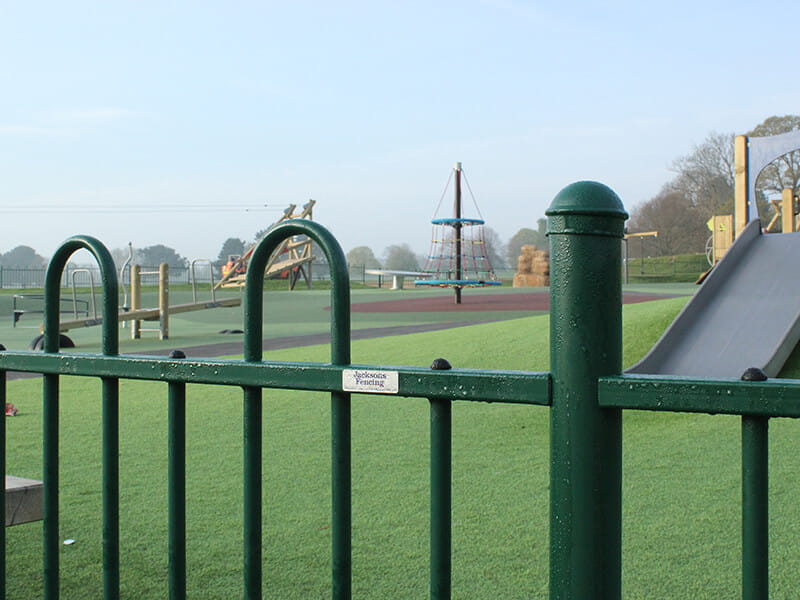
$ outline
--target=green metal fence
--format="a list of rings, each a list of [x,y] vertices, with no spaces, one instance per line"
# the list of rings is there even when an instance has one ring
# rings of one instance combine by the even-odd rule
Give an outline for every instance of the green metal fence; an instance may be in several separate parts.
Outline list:
[[[603,185],[585,181],[563,189],[548,210],[551,251],[551,373],[450,369],[446,361],[437,361],[429,368],[350,364],[349,286],[345,257],[333,237],[317,222],[289,221],[270,231],[253,254],[247,276],[243,360],[192,360],[176,350],[168,359],[118,354],[117,284],[110,253],[96,238],[78,237],[65,241],[47,268],[44,352],[0,351],[0,397],[6,398],[5,371],[23,371],[43,373],[43,470],[44,488],[43,564],[44,598],[59,598],[59,376],[68,374],[102,379],[103,560],[104,598],[119,598],[119,551],[119,379],[163,381],[168,409],[169,598],[186,597],[185,428],[186,383],[238,386],[243,389],[244,517],[243,596],[260,599],[262,591],[261,521],[262,513],[262,388],[316,390],[330,393],[332,444],[332,552],[331,597],[339,599],[351,598],[351,500],[350,403],[351,393],[385,393],[429,399],[431,428],[430,553],[430,598],[451,597],[451,414],[454,402],[477,401],[551,406],[550,597],[556,599],[621,598],[622,409],[632,409],[742,414],[743,560],[742,594],[745,599],[768,597],[767,497],[767,430],[769,417],[800,417],[800,382],[709,380],[621,375],[621,243],[626,214],[617,196]],[[304,233],[317,241],[328,259],[332,283],[331,359],[329,363],[275,362],[262,360],[262,279],[269,256],[284,238]],[[104,290],[103,351],[99,356],[58,351],[59,282],[69,256],[82,247],[94,255],[100,266]],[[0,596],[5,597],[5,531],[1,533]],[[0,465],[5,470],[5,422],[0,420]]]

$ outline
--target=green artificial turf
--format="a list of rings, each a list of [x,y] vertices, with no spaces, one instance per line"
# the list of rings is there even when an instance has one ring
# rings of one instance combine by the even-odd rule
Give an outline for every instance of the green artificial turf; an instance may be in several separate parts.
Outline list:
[[[626,411],[624,418],[624,598],[629,599],[673,598],[730,598],[739,596],[739,420],[735,417]],[[547,598],[549,414],[545,407],[456,403],[453,412],[453,597],[464,599]],[[394,397],[353,396],[353,597],[374,599],[427,597],[428,580],[428,402]],[[264,391],[264,596],[285,599],[330,598],[329,399],[323,393]],[[241,390],[189,385],[187,469],[189,598],[222,599],[241,597],[241,529]],[[126,598],[166,598],[166,386],[156,382],[121,382],[122,596]],[[62,599],[101,597],[100,388],[95,380],[62,377],[61,535],[76,542],[62,548]],[[442,355],[457,367],[548,370],[548,317],[542,316],[451,330],[354,342],[354,363],[424,365]],[[800,523],[794,506],[799,490],[792,451],[800,433],[796,421],[776,419],[771,422],[772,598],[794,598],[800,570]],[[15,475],[38,478],[41,473],[41,380],[10,381],[8,398],[20,408],[20,416],[8,420],[8,470]],[[41,591],[41,523],[8,528],[9,598],[35,599]],[[633,363],[649,349],[686,300],[673,299],[624,307],[625,365]],[[328,361],[328,347],[309,347],[269,353],[269,360]]]

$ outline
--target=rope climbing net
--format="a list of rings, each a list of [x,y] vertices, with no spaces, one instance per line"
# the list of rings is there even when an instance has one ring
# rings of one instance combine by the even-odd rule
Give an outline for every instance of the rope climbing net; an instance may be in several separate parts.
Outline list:
[[[415,280],[415,285],[458,288],[500,285],[490,261],[484,230],[485,221],[481,218],[462,218],[461,213],[460,182],[464,175],[459,162],[454,171],[456,175],[456,191],[455,218],[436,218],[432,219],[432,241],[423,271],[428,278]],[[473,200],[476,211],[481,216],[470,187],[464,178]],[[449,179],[441,198],[443,198],[450,183]],[[442,202],[440,198],[437,213]]]
[[[476,287],[494,285],[500,285],[489,260],[484,233],[484,221],[480,219],[464,218],[447,218],[432,220],[432,237],[431,248],[423,270],[430,279],[416,280],[414,284],[443,287]]]

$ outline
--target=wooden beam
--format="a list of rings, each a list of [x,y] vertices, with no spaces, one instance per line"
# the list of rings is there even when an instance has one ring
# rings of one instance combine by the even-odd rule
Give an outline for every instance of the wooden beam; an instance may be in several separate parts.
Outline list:
[[[781,206],[782,222],[782,233],[791,233],[796,231],[796,221],[794,211],[794,197],[792,189],[784,189],[782,192]]]
[[[735,235],[737,238],[748,223],[748,202],[756,199],[748,199],[748,137],[741,135],[735,137],[734,145],[735,175],[734,193],[735,197],[734,214]]]
[[[214,301],[182,304],[169,306],[167,310],[170,314],[175,314],[194,311],[214,308],[233,307],[241,305],[241,298],[228,298]],[[154,321],[159,319],[162,311],[158,308],[132,310],[119,313],[116,319],[120,322],[134,320]],[[103,317],[64,321],[60,323],[59,328],[61,332],[76,328],[94,326],[103,323]],[[43,327],[42,325],[39,330],[42,331]]]

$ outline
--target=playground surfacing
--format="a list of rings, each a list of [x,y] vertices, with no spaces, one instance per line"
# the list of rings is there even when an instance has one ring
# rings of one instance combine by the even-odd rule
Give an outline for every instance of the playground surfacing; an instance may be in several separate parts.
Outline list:
[[[550,296],[548,290],[534,292],[509,294],[485,294],[475,295],[463,294],[461,304],[455,304],[452,295],[448,294],[413,298],[401,298],[369,302],[353,303],[351,309],[354,313],[408,313],[453,312],[533,311],[540,312],[549,311]],[[668,294],[627,292],[623,296],[623,303],[630,304],[675,297],[680,294]]]
[[[401,292],[384,292],[397,297],[389,299],[350,303],[354,319],[351,335],[352,340],[366,339],[435,331],[546,313],[549,309],[549,289],[544,289],[531,292],[517,290],[496,294],[478,293],[462,296],[462,304],[454,304],[452,294],[443,291],[435,296],[428,293],[420,295]],[[262,347],[264,351],[292,348],[329,343],[330,339],[329,327],[326,318],[324,331],[296,335],[270,336],[264,339]],[[238,354],[242,352],[241,340],[227,342],[198,345],[191,348],[191,355],[210,357]],[[631,304],[683,296],[688,294],[629,291],[623,294],[623,303]],[[461,317],[453,320],[434,318],[443,315],[457,314]],[[142,353],[153,354],[168,354],[167,350],[150,350]],[[369,321],[360,322],[358,314],[373,315]],[[394,321],[392,315],[398,315],[403,321]],[[329,316],[330,306],[326,305],[323,309]],[[401,317],[403,315],[415,315],[410,319]],[[369,326],[381,321],[383,326]],[[354,294],[356,300],[360,294]]]
[[[543,314],[549,310],[549,290],[545,288],[515,289],[509,287],[501,290],[465,289],[461,305],[454,305],[452,290],[351,290],[351,334],[353,340],[426,332]],[[220,335],[221,330],[242,329],[242,307],[201,311],[176,315],[170,321],[170,340],[160,341],[154,332],[143,334],[141,340],[131,340],[127,329],[120,329],[120,351],[124,353],[165,355],[177,348],[196,358],[235,355],[242,354],[242,335]],[[328,343],[330,328],[330,292],[326,290],[299,290],[294,292],[279,291],[266,293],[264,299],[264,336],[263,347],[266,351]],[[695,291],[693,286],[653,285],[624,290],[624,302],[631,303],[690,295]],[[29,326],[40,323],[40,315],[29,315],[19,324],[29,327],[12,329],[9,323],[0,322],[2,341],[7,347],[25,349],[37,331]],[[70,333],[80,352],[95,352],[100,350],[100,327],[74,329]],[[176,302],[189,301],[192,292],[171,292]]]

